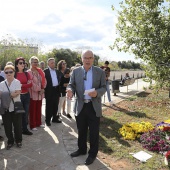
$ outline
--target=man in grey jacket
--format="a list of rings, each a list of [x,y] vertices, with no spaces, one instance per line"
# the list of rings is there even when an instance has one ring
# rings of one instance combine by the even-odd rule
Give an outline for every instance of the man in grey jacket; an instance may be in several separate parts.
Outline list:
[[[98,152],[99,138],[99,132],[100,118],[102,115],[101,97],[103,96],[106,91],[106,85],[105,74],[101,68],[93,66],[94,58],[93,52],[89,50],[83,52],[81,57],[82,57],[83,66],[77,68],[73,70],[67,90],[67,96],[68,98],[72,98],[74,93],[75,95],[75,104],[74,109],[78,131],[78,150],[75,152],[71,153],[71,157],[76,157],[80,155],[85,155],[87,151],[87,132],[89,128],[90,140],[90,148],[88,154],[89,154],[85,162],[86,165],[92,164],[96,157]]]

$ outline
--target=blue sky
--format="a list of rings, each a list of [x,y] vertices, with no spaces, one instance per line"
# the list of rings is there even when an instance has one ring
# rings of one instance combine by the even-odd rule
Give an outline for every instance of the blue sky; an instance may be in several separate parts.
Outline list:
[[[43,51],[49,51],[54,48],[68,48],[72,50],[80,50],[89,48],[89,49],[93,50],[95,54],[99,55],[102,60],[116,61],[129,60],[138,61],[131,55],[117,52],[117,50],[110,50],[109,46],[113,44],[116,35],[115,32],[115,25],[117,21],[117,17],[116,12],[112,11],[111,6],[114,5],[118,9],[120,0],[52,0],[1,0],[0,21],[1,24],[0,29],[0,38],[4,35],[9,34],[15,37],[23,39],[33,39],[33,42],[37,42],[42,44],[41,49]]]

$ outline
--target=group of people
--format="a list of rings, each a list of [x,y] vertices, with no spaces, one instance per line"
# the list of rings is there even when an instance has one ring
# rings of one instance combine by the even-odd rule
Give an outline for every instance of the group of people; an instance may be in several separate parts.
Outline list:
[[[87,134],[89,129],[90,144],[90,148],[88,152],[88,156],[85,162],[86,165],[93,163],[97,155],[99,146],[99,136],[100,118],[102,115],[101,97],[106,93],[106,87],[107,77],[104,71],[100,68],[93,65],[94,59],[94,55],[91,50],[87,50],[82,53],[81,57],[83,65],[75,67],[72,72],[70,77],[70,69],[67,68],[64,59],[57,64],[57,70],[55,67],[55,59],[50,57],[47,61],[48,68],[42,69],[38,67],[39,59],[34,56],[29,59],[30,67],[26,72],[25,70],[25,59],[21,57],[16,59],[15,65],[8,65],[4,67],[5,80],[0,83],[0,87],[1,111],[2,117],[4,125],[5,133],[8,139],[7,145],[7,149],[9,149],[14,145],[14,139],[18,147],[22,147],[22,133],[29,135],[33,134],[27,129],[28,121],[31,130],[37,130],[37,127],[44,127],[41,120],[41,112],[42,100],[45,96],[46,101],[45,114],[45,122],[47,126],[51,126],[51,122],[56,123],[61,123],[60,117],[62,109],[64,115],[71,119],[70,111],[71,109],[71,100],[74,96],[75,102],[73,110],[75,114],[78,132],[78,150],[70,154],[71,157],[76,157],[87,153]],[[14,106],[11,100],[22,102],[26,113],[24,115],[16,114],[14,112]],[[65,101],[67,104],[67,113],[64,112],[65,110]],[[14,127],[14,135],[12,131],[12,127]],[[5,108],[5,104],[9,106]]]
[[[14,63],[10,62],[7,62],[4,70],[0,72],[0,81],[1,79],[0,88],[0,113],[2,117],[5,133],[8,139],[7,144],[7,149],[9,149],[13,146],[15,142],[18,147],[22,147],[22,134],[26,135],[30,135],[34,134],[28,129],[28,124],[32,131],[38,130],[37,127],[45,127],[42,123],[42,112],[41,114],[42,101],[45,96],[46,100],[46,104],[45,121],[47,126],[51,126],[51,121],[54,123],[61,123],[60,117],[58,111],[58,107],[64,107],[63,103],[66,98],[62,99],[66,94],[66,87],[69,81],[69,68],[66,68],[66,62],[62,59],[58,64],[59,70],[55,69],[55,58],[49,58],[47,62],[48,66],[46,69],[42,70],[39,66],[40,65],[38,57],[32,56],[29,61],[30,65],[30,69],[26,67],[26,60],[22,57],[18,57]],[[24,114],[14,114],[14,102],[21,101],[22,104],[25,111]],[[65,115],[69,118],[71,118],[70,111],[71,113],[71,101],[68,102],[67,112]],[[61,102],[59,99],[62,94]],[[14,135],[13,132],[13,127],[14,129]]]

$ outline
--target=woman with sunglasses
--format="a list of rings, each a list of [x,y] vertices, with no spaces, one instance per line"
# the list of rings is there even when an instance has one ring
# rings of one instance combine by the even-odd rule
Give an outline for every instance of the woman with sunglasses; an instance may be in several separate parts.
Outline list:
[[[60,81],[61,79],[64,75],[64,72],[66,68],[67,64],[65,61],[66,60],[60,60],[57,64],[57,70],[59,71],[60,75]],[[61,107],[62,107],[63,112],[63,116],[64,114],[66,117],[65,107],[65,100],[64,102]],[[60,117],[61,113],[61,110],[60,113],[58,111]],[[60,103],[60,98],[59,101]]]
[[[42,114],[41,110],[42,104],[42,100],[44,97],[44,89],[46,86],[46,82],[45,75],[41,68],[38,67],[39,61],[38,57],[34,56],[32,56],[29,61],[31,67],[28,71],[28,74],[29,72],[31,77],[32,83],[32,87],[29,89],[30,93],[30,102],[29,113],[30,128],[34,131],[38,130],[37,127],[41,127],[44,128],[44,126],[42,123],[41,118]]]
[[[29,131],[27,127],[28,123],[28,117],[29,107],[30,99],[29,88],[33,87],[32,86],[32,84],[29,73],[27,72],[25,72],[25,59],[22,57],[20,57],[15,60],[15,68],[16,72],[15,74],[15,78],[19,80],[22,86],[21,87],[21,91],[20,98],[21,96],[21,101],[23,105],[25,112],[26,113],[22,114],[22,134],[27,135],[32,135],[33,133]]]
[[[15,70],[14,66],[10,65],[6,65],[4,69],[4,72],[6,76],[6,79],[0,83],[0,94],[2,97],[5,93],[9,94],[4,98],[4,97],[1,98],[1,103],[3,99],[3,103],[5,102],[9,104],[8,109],[5,110],[3,115],[1,112],[4,125],[5,133],[8,139],[7,144],[7,150],[9,150],[14,144],[14,139],[18,148],[19,146],[19,149],[22,145],[22,114],[15,114],[14,111],[14,103],[12,102],[20,101],[21,85],[20,81],[14,78]],[[13,132],[13,127],[14,129],[14,135]],[[11,99],[12,97],[13,101]]]

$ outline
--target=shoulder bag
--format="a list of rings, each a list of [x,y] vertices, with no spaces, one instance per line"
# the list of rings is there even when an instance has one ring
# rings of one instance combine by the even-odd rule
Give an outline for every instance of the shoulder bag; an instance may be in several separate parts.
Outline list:
[[[15,103],[12,97],[12,101],[14,105],[14,113],[17,114],[21,113],[21,114],[25,113],[25,111],[23,107],[23,105],[21,101],[16,101]],[[8,85],[6,83],[5,81],[5,83],[10,94],[10,91]]]

